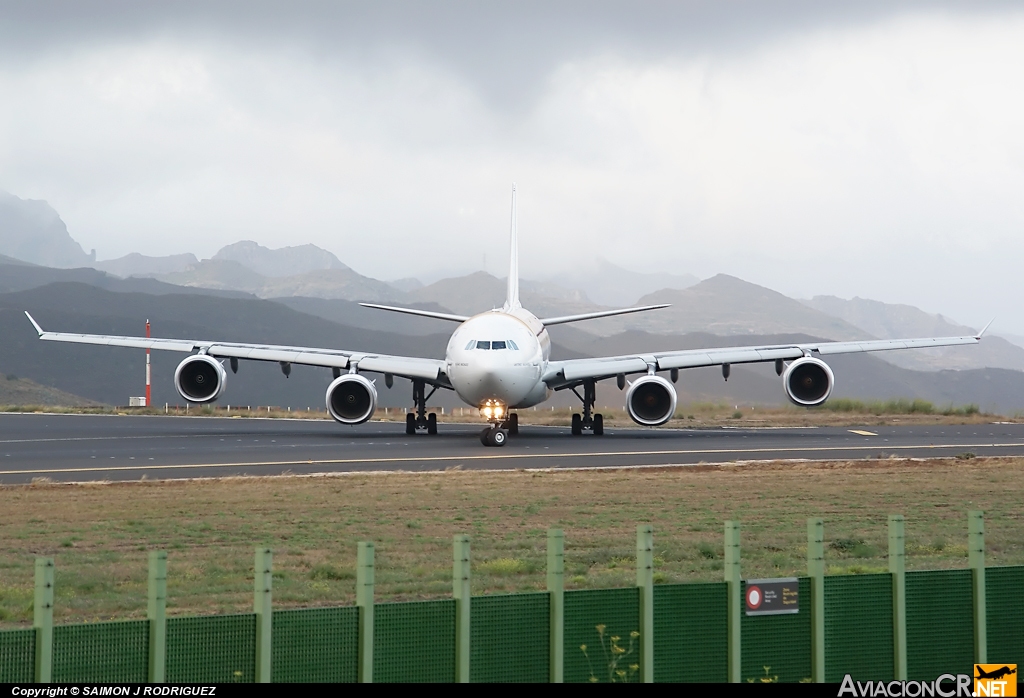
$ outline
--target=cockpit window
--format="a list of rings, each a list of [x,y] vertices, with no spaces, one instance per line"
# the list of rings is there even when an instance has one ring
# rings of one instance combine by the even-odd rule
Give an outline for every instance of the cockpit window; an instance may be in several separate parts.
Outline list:
[[[491,341],[475,340],[471,340],[465,347],[466,350],[478,349],[485,350],[501,350],[510,349],[519,351],[519,347],[511,340],[495,340]]]

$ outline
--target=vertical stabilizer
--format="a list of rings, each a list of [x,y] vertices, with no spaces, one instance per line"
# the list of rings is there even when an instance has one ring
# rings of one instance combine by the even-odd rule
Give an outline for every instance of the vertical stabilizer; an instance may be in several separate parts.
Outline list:
[[[516,187],[513,183],[512,193],[510,244],[510,264],[508,277],[507,296],[504,307],[506,311],[521,307],[519,295],[518,254],[516,208]]]

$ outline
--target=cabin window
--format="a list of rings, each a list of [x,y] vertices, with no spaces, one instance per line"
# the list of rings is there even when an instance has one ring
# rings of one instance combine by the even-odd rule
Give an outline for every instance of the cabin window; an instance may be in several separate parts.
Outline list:
[[[486,350],[490,349],[491,345],[490,341],[476,341],[476,348]]]
[[[506,349],[506,341],[491,341],[491,349],[494,350]]]

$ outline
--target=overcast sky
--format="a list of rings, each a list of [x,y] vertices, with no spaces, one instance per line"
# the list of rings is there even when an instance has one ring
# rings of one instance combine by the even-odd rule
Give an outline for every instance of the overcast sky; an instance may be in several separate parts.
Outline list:
[[[518,183],[523,275],[540,278],[600,256],[637,270],[732,274],[797,297],[825,294],[905,302],[976,325],[997,314],[997,329],[1024,334],[1021,263],[1024,258],[1024,12],[1016,3],[847,3],[794,2],[536,3],[277,3],[60,3],[0,1],[0,190],[51,202],[81,245],[106,260],[134,251],[155,256],[190,251],[204,258],[239,238],[274,247],[311,242],[331,250],[356,270],[378,278],[433,277],[481,268],[504,273],[511,182]]]

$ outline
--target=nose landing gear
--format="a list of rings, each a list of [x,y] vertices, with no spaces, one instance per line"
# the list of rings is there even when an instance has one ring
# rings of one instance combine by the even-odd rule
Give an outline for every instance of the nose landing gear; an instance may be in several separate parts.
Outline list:
[[[517,435],[519,432],[518,415],[514,413],[508,415],[504,421],[493,424],[482,431],[480,436],[481,442],[484,446],[497,447],[504,446],[509,435]]]
[[[583,405],[583,414],[576,413],[572,414],[571,433],[575,436],[582,435],[584,430],[591,430],[594,435],[603,435],[603,414],[591,414],[596,400],[596,381],[589,379],[583,381],[584,395],[580,396],[575,387],[571,389],[580,399]]]

